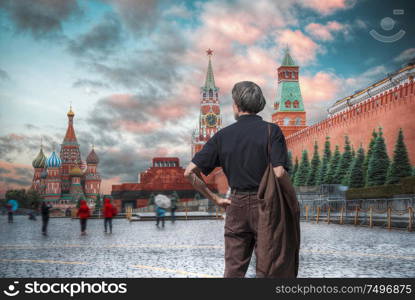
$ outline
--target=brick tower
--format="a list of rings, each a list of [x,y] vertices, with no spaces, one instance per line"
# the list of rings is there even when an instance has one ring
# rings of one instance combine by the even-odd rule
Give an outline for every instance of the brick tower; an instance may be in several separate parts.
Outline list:
[[[282,130],[284,135],[288,136],[302,129],[306,128],[306,111],[305,113],[299,82],[299,68],[295,63],[290,54],[288,49],[286,49],[282,64],[278,69],[278,81],[277,96],[274,105],[274,112],[272,116],[272,122],[278,124]]]
[[[203,146],[217,131],[221,129],[222,121],[220,111],[220,107],[218,95],[219,88],[215,84],[214,76],[212,67],[211,58],[213,50],[209,49],[206,51],[209,58],[207,72],[204,86],[201,87],[201,93],[202,97],[200,107],[199,126],[195,131],[192,138],[192,158],[195,153],[201,150]]]

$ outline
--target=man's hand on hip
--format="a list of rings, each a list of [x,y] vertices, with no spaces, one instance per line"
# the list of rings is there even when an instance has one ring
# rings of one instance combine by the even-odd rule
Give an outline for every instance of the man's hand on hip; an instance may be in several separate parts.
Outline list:
[[[278,166],[273,168],[275,176],[278,178],[281,178],[287,173],[283,166]]]
[[[214,200],[216,204],[217,205],[221,207],[227,208],[226,207],[231,204],[231,200],[217,196],[218,195],[215,195]]]

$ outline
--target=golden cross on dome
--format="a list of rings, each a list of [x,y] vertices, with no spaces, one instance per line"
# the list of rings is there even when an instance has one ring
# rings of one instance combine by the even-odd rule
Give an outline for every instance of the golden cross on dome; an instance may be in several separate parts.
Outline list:
[[[209,48],[210,49],[206,50],[206,52],[208,56],[212,56],[213,54],[213,50]]]

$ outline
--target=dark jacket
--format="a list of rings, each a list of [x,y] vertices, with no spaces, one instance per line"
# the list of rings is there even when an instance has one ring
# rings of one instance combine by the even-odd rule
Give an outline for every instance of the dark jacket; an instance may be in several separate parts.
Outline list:
[[[47,205],[47,204],[43,202],[41,206],[41,214],[43,218],[48,218],[50,213],[50,207],[51,209],[50,205]]]
[[[295,191],[287,173],[281,178],[277,178],[274,173],[272,165],[269,163],[260,184],[258,192],[258,197],[260,201],[258,218],[257,255],[257,277],[285,278],[294,278],[298,276],[300,241],[300,212],[299,205]]]

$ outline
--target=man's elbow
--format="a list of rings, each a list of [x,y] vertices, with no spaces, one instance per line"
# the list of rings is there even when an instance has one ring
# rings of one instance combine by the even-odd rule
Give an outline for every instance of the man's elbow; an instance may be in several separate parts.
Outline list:
[[[190,180],[191,175],[191,171],[185,170],[184,175],[184,177],[188,180]]]
[[[186,179],[190,180],[193,172],[194,166],[191,164],[193,163],[189,164],[187,168],[185,169],[184,176]]]

